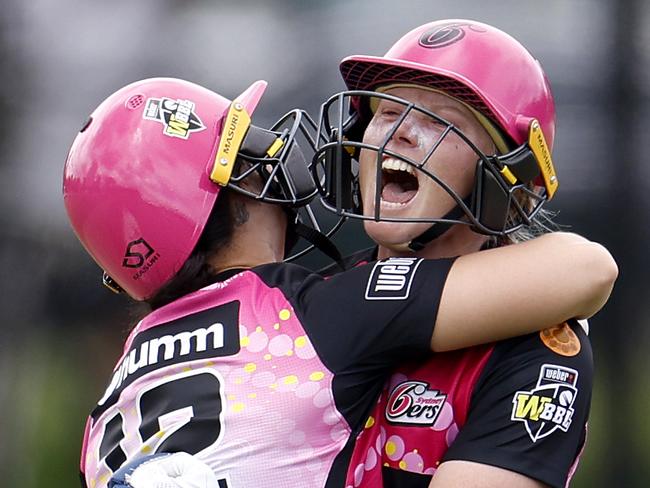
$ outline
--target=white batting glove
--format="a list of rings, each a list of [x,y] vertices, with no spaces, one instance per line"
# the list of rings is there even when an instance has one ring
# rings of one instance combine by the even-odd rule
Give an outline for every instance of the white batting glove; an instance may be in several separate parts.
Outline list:
[[[218,480],[209,466],[193,456],[184,452],[169,454],[155,455],[140,459],[127,465],[115,473],[109,484],[109,488],[219,488]]]

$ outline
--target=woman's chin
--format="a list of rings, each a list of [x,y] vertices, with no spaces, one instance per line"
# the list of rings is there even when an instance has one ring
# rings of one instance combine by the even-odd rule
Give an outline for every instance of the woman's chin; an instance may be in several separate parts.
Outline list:
[[[373,241],[382,246],[397,250],[401,250],[406,247],[412,240],[426,230],[430,224],[422,223],[388,222],[364,221],[364,228],[366,233]]]

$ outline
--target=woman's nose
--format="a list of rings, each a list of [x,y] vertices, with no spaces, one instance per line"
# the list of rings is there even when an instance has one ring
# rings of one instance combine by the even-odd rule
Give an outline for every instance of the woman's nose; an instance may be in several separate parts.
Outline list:
[[[419,131],[414,123],[413,116],[409,115],[403,120],[399,122],[393,134],[392,139],[393,141],[413,147],[418,146],[420,138]]]

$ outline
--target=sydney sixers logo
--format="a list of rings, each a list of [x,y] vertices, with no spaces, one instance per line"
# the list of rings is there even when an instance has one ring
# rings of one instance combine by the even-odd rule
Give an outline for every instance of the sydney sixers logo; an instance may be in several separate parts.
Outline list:
[[[430,426],[435,423],[441,411],[446,399],[447,395],[442,393],[438,390],[428,390],[429,383],[417,381],[406,381],[398,385],[394,388],[389,396],[385,412],[386,419],[392,423],[405,424],[412,424],[426,426]]]
[[[448,24],[440,25],[432,29],[426,31],[420,36],[419,43],[422,47],[429,48],[439,48],[447,46],[459,41],[466,35],[466,28],[476,32],[483,32],[484,30],[475,24],[467,23],[450,23]]]

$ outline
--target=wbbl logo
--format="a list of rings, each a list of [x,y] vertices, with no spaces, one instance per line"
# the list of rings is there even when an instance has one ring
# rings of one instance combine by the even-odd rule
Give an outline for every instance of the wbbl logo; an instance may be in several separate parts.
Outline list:
[[[385,412],[386,419],[392,423],[427,426],[432,426],[436,421],[441,411],[447,397],[438,390],[428,390],[429,383],[417,381],[406,381],[396,386],[392,391],[388,400]]]
[[[523,422],[530,437],[534,442],[549,435],[558,429],[566,433],[572,422],[574,412],[573,405],[578,392],[576,387],[578,376],[577,370],[557,365],[545,364],[540,368],[540,373],[536,387],[530,391],[517,391],[512,399],[513,406],[511,420]]]
[[[408,298],[414,275],[422,259],[418,258],[388,258],[388,259],[377,262],[374,267],[369,278],[365,296],[366,300],[402,300]]]
[[[195,103],[189,100],[178,99],[174,100],[169,98],[164,97],[162,98],[149,98],[143,114],[144,119],[157,121],[163,125],[163,133],[168,136],[184,139],[188,139],[190,133],[200,131],[206,128],[201,120],[195,112]]]

